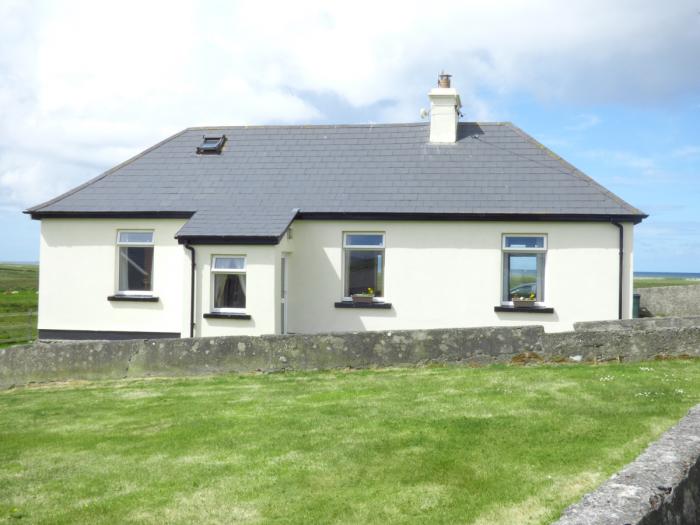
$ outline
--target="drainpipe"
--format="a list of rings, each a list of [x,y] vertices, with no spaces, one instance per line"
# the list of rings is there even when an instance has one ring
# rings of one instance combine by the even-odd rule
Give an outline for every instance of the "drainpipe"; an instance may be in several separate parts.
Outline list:
[[[624,259],[624,228],[622,224],[614,221],[611,222],[619,229],[619,262],[618,297],[618,317],[621,321],[623,317],[623,281]]]
[[[196,255],[195,250],[189,243],[185,243],[185,248],[191,252],[191,277],[190,304],[190,338],[194,338],[195,320],[194,322],[195,310],[195,281],[196,259]]]

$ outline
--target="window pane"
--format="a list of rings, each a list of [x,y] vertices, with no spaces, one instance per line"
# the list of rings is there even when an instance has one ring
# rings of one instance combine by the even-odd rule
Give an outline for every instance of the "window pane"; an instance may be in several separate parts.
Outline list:
[[[383,240],[384,236],[381,234],[346,234],[346,246],[383,246]]]
[[[520,255],[512,254],[508,254],[507,258],[508,280],[507,278],[508,294],[505,300],[512,300],[512,298],[530,298],[531,294],[535,294],[535,299],[540,300],[538,281],[538,266],[539,256],[536,254],[526,254]]]
[[[506,236],[505,247],[508,248],[520,249],[535,248],[544,248],[544,236]]]
[[[153,232],[119,232],[119,243],[153,243]]]
[[[245,268],[245,258],[241,257],[216,257],[214,260],[214,268],[220,270],[234,270],[239,269],[241,270]]]
[[[246,280],[244,274],[215,274],[214,279],[214,308],[245,308],[246,302]]]
[[[153,247],[120,247],[119,252],[119,291],[152,291],[152,283]]]
[[[383,297],[383,266],[384,250],[347,250],[346,260],[347,276],[347,295],[367,293],[368,288],[373,288],[375,297]]]

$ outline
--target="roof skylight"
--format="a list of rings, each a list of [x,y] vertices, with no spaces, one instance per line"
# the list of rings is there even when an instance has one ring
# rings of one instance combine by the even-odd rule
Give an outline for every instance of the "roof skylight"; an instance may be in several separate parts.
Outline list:
[[[198,146],[196,152],[199,154],[217,154],[221,153],[223,146],[226,141],[226,136],[222,134],[223,135],[204,135],[202,143]]]

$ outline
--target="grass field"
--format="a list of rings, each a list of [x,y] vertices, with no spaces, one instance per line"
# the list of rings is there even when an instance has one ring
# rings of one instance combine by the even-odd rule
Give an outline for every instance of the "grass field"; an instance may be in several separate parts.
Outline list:
[[[38,298],[37,294],[38,286],[38,265],[0,264],[0,347],[23,342],[36,337],[36,314]],[[29,312],[34,312],[30,316]]]
[[[700,285],[700,280],[694,279],[670,278],[636,278],[634,281],[634,288],[660,287],[661,286],[677,286],[696,285]]]
[[[700,361],[666,362],[634,364],[516,367],[396,369],[225,376],[213,378],[159,379],[67,384],[0,391],[0,522],[45,523],[411,523],[542,524],[551,522],[567,506],[630,461],[700,400]]]

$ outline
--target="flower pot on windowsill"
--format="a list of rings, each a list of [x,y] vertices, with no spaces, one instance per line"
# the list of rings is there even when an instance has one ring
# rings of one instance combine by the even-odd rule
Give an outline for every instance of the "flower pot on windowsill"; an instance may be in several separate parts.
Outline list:
[[[535,305],[535,300],[527,299],[512,299],[513,305],[514,307],[519,308],[533,308]]]
[[[368,294],[354,294],[351,296],[353,303],[372,303],[374,298],[374,295]]]

